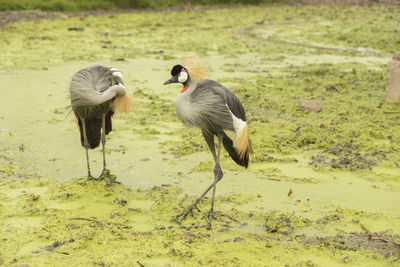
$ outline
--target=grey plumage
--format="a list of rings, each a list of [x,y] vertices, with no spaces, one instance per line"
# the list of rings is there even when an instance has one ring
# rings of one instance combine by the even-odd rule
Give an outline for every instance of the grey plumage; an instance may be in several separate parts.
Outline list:
[[[238,164],[247,168],[249,160],[249,153],[252,149],[248,138],[248,134],[245,111],[238,98],[229,90],[217,82],[210,80],[192,80],[190,77],[190,69],[180,65],[177,65],[172,68],[171,73],[172,77],[163,84],[175,83],[180,82],[184,87],[177,99],[175,105],[176,113],[180,120],[187,126],[194,126],[200,128],[204,138],[215,160],[214,177],[214,182],[205,191],[184,213],[177,216],[177,219],[184,219],[211,188],[213,188],[213,194],[211,204],[209,226],[211,226],[211,221],[215,196],[216,183],[223,178],[223,173],[219,163],[221,146],[223,145],[233,160]],[[218,150],[215,149],[214,136],[218,137]],[[235,136],[232,141],[228,134],[232,132]]]
[[[96,65],[81,70],[74,75],[73,76],[70,85],[70,90],[71,106],[77,117],[98,116],[100,115],[108,109],[113,98],[117,95],[121,96],[125,94],[125,88],[121,85],[119,80],[113,76],[113,72],[119,72],[110,68],[102,66]]]
[[[246,115],[243,106],[238,98],[228,89],[217,82],[209,80],[205,80],[204,82],[199,84],[198,87],[203,87],[213,91],[217,95],[223,98],[230,111],[238,118],[246,122]],[[225,133],[227,132],[222,129],[226,129],[230,131],[235,130],[233,124],[231,120],[227,120],[226,114],[223,114],[224,117],[218,116],[217,120],[221,120],[225,121],[224,124],[229,124],[228,128],[221,127],[220,130],[222,130],[223,135],[223,139],[222,141],[225,149],[233,160],[238,164],[247,168],[249,160],[248,153],[244,159],[240,157],[236,151],[233,146],[233,140]],[[251,152],[251,145],[249,145],[249,149]],[[196,89],[194,93],[195,94],[198,89]]]
[[[123,85],[123,80],[122,75],[117,69],[96,65],[81,70],[73,75],[70,86],[70,90],[71,106],[78,121],[81,138],[81,144],[86,150],[86,154],[88,173],[88,179],[92,179],[90,171],[88,151],[89,148],[94,149],[102,142],[103,152],[103,171],[101,177],[105,176],[109,177],[109,172],[106,168],[105,149],[106,140],[105,135],[109,133],[112,129],[112,125],[111,118],[115,112],[114,103],[123,98],[129,98]]]
[[[177,109],[177,114],[184,124],[191,126],[196,126],[203,130],[216,134],[225,130],[234,131],[234,127],[230,112],[231,112],[237,117],[246,122],[246,118],[243,106],[235,95],[226,88],[217,82],[210,80],[204,80],[198,84],[192,93],[188,96],[188,100],[191,106],[192,112],[189,117],[185,114],[181,114],[179,109]]]
[[[191,83],[185,91],[178,96],[175,106],[177,115],[182,122],[187,126],[194,126],[199,128],[207,135],[216,135],[221,134],[223,137],[223,145],[233,160],[238,164],[247,168],[248,164],[248,154],[247,152],[245,158],[241,158],[233,147],[233,141],[228,134],[235,131],[234,123],[231,113],[238,118],[245,122],[246,118],[244,109],[238,98],[228,89],[217,82],[210,80],[204,80],[198,83]],[[250,145],[248,150],[251,150]]]

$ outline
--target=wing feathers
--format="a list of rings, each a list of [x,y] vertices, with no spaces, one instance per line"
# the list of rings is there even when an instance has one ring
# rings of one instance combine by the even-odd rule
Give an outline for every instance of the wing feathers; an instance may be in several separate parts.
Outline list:
[[[225,149],[233,160],[239,165],[244,167],[247,168],[249,163],[249,150],[245,151],[245,153],[241,157],[233,145],[233,142],[224,132],[223,137],[223,144]]]

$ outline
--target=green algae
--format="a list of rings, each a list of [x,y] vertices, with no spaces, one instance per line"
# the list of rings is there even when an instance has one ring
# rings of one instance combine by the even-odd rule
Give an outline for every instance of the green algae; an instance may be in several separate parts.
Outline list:
[[[273,264],[295,264],[302,261],[311,261],[319,265],[326,263],[339,263],[346,257],[350,257],[359,263],[390,265],[395,258],[384,258],[375,252],[361,250],[357,251],[341,247],[313,244],[308,240],[307,246],[302,248],[301,234],[307,233],[306,227],[314,226],[337,227],[338,220],[342,220],[344,213],[349,212],[360,221],[372,216],[365,213],[339,210],[314,221],[297,216],[293,213],[267,212],[242,212],[231,207],[234,202],[237,207],[254,199],[239,195],[216,199],[219,206],[213,229],[182,227],[172,223],[168,217],[179,210],[176,200],[177,187],[156,187],[151,190],[142,190],[132,191],[121,185],[110,187],[98,182],[82,183],[82,179],[61,183],[53,180],[41,179],[44,184],[39,198],[35,217],[27,216],[19,209],[17,204],[7,206],[3,211],[1,232],[3,244],[0,253],[3,264],[20,264],[27,263],[41,266],[57,261],[60,266],[76,265],[117,264],[125,264],[137,261],[145,265],[199,265],[241,264],[250,265],[263,265],[267,261]],[[9,183],[1,189],[2,193],[10,188],[19,189],[35,187],[39,181],[33,180],[26,180],[17,184]],[[188,218],[187,225],[201,225],[203,218]],[[18,198],[21,202],[27,200],[23,192]],[[29,223],[13,224],[17,221],[29,221]],[[258,230],[249,230],[251,225],[257,226]],[[201,203],[200,208],[205,208],[208,203]],[[291,253],[291,258],[284,257],[285,253]],[[77,205],[75,199],[79,199],[81,205]],[[156,227],[151,228],[157,220]],[[15,252],[11,254],[7,248]],[[330,225],[332,221],[336,226]]]
[[[385,65],[394,49],[393,35],[399,23],[386,15],[399,13],[398,7],[373,5],[368,7],[259,7],[210,10],[204,12],[134,13],[50,21],[16,23],[1,29],[1,87],[14,90],[2,90],[0,143],[3,149],[0,159],[0,233],[4,246],[0,246],[0,263],[7,266],[28,263],[35,266],[51,265],[56,262],[63,266],[118,265],[173,266],[188,265],[300,265],[319,266],[351,264],[369,266],[398,264],[399,220],[399,170],[400,156],[399,105],[384,104]],[[200,211],[180,224],[173,222],[173,217],[184,210],[212,181],[212,158],[199,130],[184,128],[174,114],[174,99],[181,88],[161,85],[168,78],[171,66],[179,62],[182,53],[197,53],[210,65],[212,78],[227,86],[240,98],[246,109],[253,148],[250,167],[246,170],[234,164],[223,151],[221,162],[225,177],[217,185],[216,219],[211,230],[204,229],[211,200],[208,196],[199,205]],[[68,105],[67,92],[69,80],[76,71],[91,64],[103,64],[120,69],[135,100],[135,111],[128,117],[119,117],[113,120],[113,132],[108,136],[106,148],[108,166],[121,184],[109,188],[102,182],[84,182],[84,178],[70,180],[85,174],[85,158],[73,117],[59,108]],[[320,113],[300,111],[299,100],[316,99],[324,103]],[[92,171],[100,173],[102,154],[99,148],[90,152]],[[384,34],[376,33],[375,27],[384,28]],[[82,32],[67,29],[72,27],[83,28]],[[325,34],[329,25],[332,35]],[[344,26],[349,31],[339,33]],[[378,18],[377,26],[370,24]]]
[[[320,49],[315,45],[310,48],[299,46],[307,42],[326,42],[330,44],[339,44],[345,47],[372,49],[389,53],[396,51],[396,32],[399,26],[397,20],[393,19],[399,12],[398,7],[378,5],[367,7],[302,7],[302,12],[298,12],[298,7],[284,7],[276,6],[210,10],[197,12],[162,12],[150,13],[136,12],[111,16],[103,16],[100,20],[95,17],[87,16],[82,19],[76,17],[63,20],[13,24],[1,29],[0,45],[2,52],[0,64],[1,68],[40,68],[62,63],[66,61],[112,59],[122,60],[147,55],[161,59],[174,59],[182,56],[180,51],[194,52],[202,56],[213,55],[223,55],[227,57],[235,57],[248,53],[257,53],[258,55],[293,54],[298,55],[327,53],[326,49]],[[274,36],[284,40],[288,40],[293,43],[276,42]],[[244,33],[252,38],[239,38],[238,31]],[[341,52],[334,49],[329,54]],[[177,36],[184,36],[184,42]],[[353,51],[344,51],[346,55]],[[308,15],[313,13],[313,20]],[[275,56],[275,61],[282,60]],[[385,31],[377,31],[383,27]],[[241,16],[240,20],[234,19]],[[77,31],[72,29],[82,29]],[[213,27],[208,26],[212,23]]]

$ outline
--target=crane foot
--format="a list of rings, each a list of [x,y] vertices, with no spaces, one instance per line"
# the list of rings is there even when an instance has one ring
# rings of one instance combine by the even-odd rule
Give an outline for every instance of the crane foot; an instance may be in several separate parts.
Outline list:
[[[110,170],[106,169],[103,169],[102,173],[100,175],[97,179],[98,180],[104,180],[110,176],[111,175]]]
[[[87,178],[87,181],[94,180],[96,179],[90,174],[90,173],[89,171]]]
[[[175,216],[175,218],[173,220],[179,223],[180,222],[182,222],[190,213],[193,217],[194,215],[193,208],[200,212],[200,210],[197,206],[197,203],[193,203],[183,212]]]
[[[104,168],[101,174],[96,180],[103,181],[101,180],[106,180],[107,185],[110,186],[114,183],[116,183],[116,176],[111,174],[110,171],[111,170],[105,169]]]
[[[207,229],[209,229],[210,231],[212,224],[212,220],[215,219],[213,220],[218,220],[218,219],[215,215],[213,209],[210,209],[210,210],[207,215],[208,221],[207,225]]]

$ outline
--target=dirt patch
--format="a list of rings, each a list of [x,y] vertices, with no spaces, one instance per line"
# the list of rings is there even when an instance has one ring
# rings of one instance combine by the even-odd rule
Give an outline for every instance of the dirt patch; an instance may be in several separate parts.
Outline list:
[[[317,155],[312,157],[309,165],[316,168],[319,168],[323,166],[327,166],[336,169],[348,169],[352,171],[359,169],[370,169],[374,166],[378,165],[378,163],[387,160],[387,156],[386,155],[390,152],[384,151],[375,151],[372,153],[359,153],[359,146],[350,142],[344,142],[342,143],[338,142],[324,152],[334,155],[337,158],[333,158],[323,153]]]
[[[287,0],[286,3],[294,5],[364,5],[375,4],[379,3],[380,4],[399,5],[400,3],[396,0]]]
[[[48,12],[36,11],[0,11],[0,28],[8,24],[23,21],[37,21],[45,19],[53,20],[56,19],[66,19],[70,17],[81,17],[103,15],[109,15],[132,12],[134,9],[127,9],[123,10],[113,10],[95,11],[73,12],[62,12],[52,11]],[[287,0],[280,4],[297,5],[368,5],[375,4],[400,5],[400,3],[396,0],[328,0],[330,1],[322,0]],[[231,8],[239,6],[237,5],[220,5],[213,7],[209,6],[193,7],[185,11],[201,11],[213,8]],[[171,7],[162,11],[172,11],[183,10],[182,8],[176,7]],[[158,10],[152,9],[141,9],[141,11],[151,10],[153,12]]]
[[[313,223],[308,219],[301,217],[293,215],[295,214],[285,213],[280,213],[276,211],[267,212],[267,216],[265,217],[265,221],[264,225],[266,232],[271,233],[277,233],[286,236],[292,234],[296,227],[307,225]]]
[[[400,259],[400,243],[397,241],[400,240],[400,236],[391,236],[386,232],[364,233],[357,233],[353,232],[348,235],[339,235],[332,237],[323,237],[325,238],[318,237],[309,239],[304,242],[308,244],[319,245],[323,245],[326,247],[331,247],[336,249],[358,251],[356,250],[364,249],[376,252],[386,257],[394,257]]]
[[[300,110],[307,111],[314,111],[319,112],[322,110],[323,104],[321,101],[315,100],[301,100],[299,106]]]
[[[338,158],[332,159],[327,156],[320,154],[312,157],[309,165],[318,168],[325,166],[331,167],[335,169],[348,169],[352,171],[359,169],[370,169],[378,164],[376,160],[369,155],[371,154],[358,154],[343,156]]]
[[[26,12],[16,11],[0,11],[0,27],[2,27],[8,24],[16,22],[27,21],[36,21],[46,19],[59,19],[65,17],[67,18],[69,16],[62,14],[64,13],[56,12],[44,12],[30,11]]]
[[[67,19],[71,17],[79,17],[83,19],[88,16],[110,15],[111,16],[115,14],[126,13],[131,12],[131,10],[114,10],[110,11],[96,11],[74,12],[61,12],[53,11],[49,12],[35,11],[0,11],[0,27],[4,27],[5,25],[17,22],[30,21],[50,20],[63,19]]]

